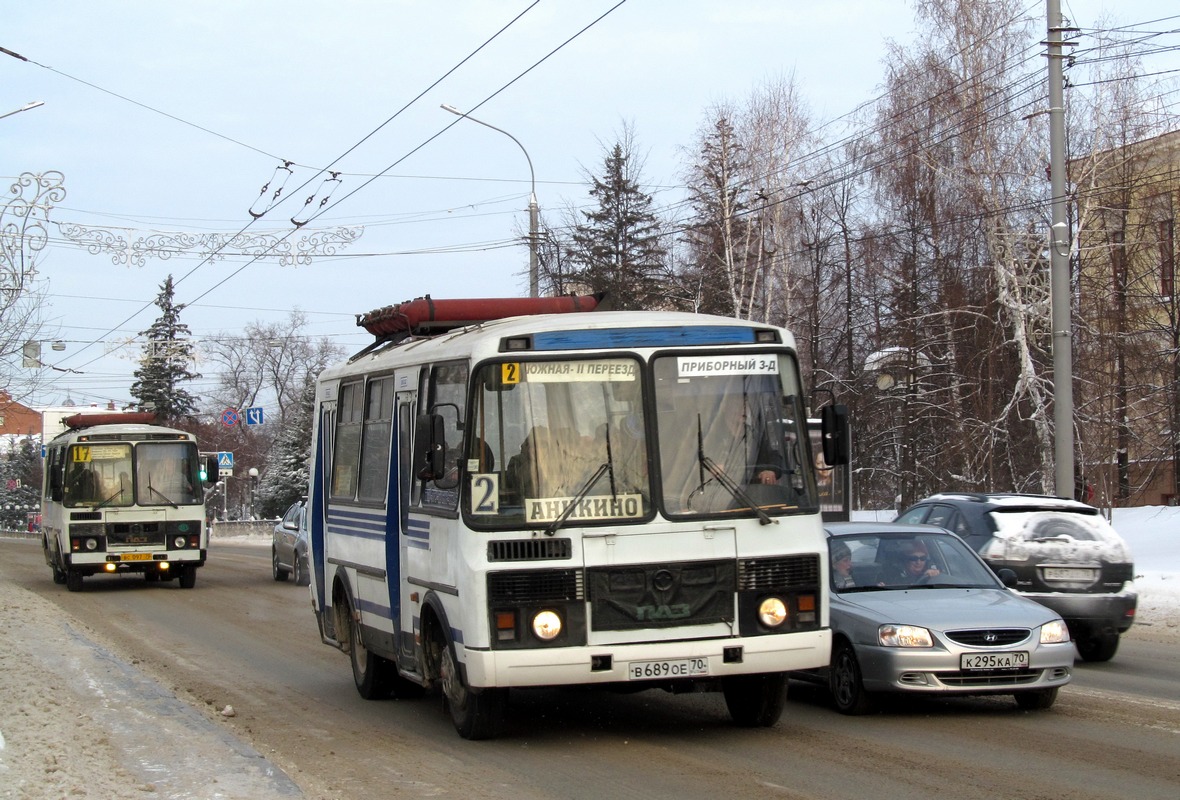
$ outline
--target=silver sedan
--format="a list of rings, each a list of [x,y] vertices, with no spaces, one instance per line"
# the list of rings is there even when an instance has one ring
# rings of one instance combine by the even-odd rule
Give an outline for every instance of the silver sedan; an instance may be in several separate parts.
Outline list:
[[[877,693],[908,692],[943,694],[1011,694],[1022,709],[1048,709],[1055,701],[1059,687],[1069,682],[1075,653],[1067,628],[1058,614],[1008,589],[970,547],[952,533],[936,526],[883,523],[829,523],[827,527],[831,572],[831,620],[833,647],[829,669],[795,676],[828,682],[838,711],[857,715],[870,711]]]

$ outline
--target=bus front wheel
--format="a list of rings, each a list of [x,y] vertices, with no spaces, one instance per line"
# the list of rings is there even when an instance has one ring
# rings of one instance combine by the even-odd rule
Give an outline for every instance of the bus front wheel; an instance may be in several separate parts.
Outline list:
[[[473,690],[467,683],[455,656],[453,643],[449,638],[442,649],[439,668],[445,706],[459,735],[467,740],[478,740],[494,738],[502,725],[506,710],[507,690],[496,688]]]
[[[723,692],[727,707],[734,722],[741,727],[772,727],[779,719],[784,708],[787,695],[787,677],[785,673],[768,673],[727,677],[723,681]]]
[[[66,570],[66,578],[65,582],[69,592],[77,592],[82,590],[83,580],[83,575],[80,571],[73,569]]]
[[[179,586],[183,589],[189,589],[194,588],[196,580],[197,571],[195,566],[191,565],[185,565],[181,567],[179,574]]]

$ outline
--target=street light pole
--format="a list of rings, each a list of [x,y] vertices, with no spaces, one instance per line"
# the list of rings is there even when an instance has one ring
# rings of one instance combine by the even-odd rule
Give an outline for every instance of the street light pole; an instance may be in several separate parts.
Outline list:
[[[8,117],[24,111],[30,110],[44,105],[44,101],[33,101],[15,110],[0,114],[0,119]]]
[[[525,156],[530,172],[529,226],[529,271],[530,297],[537,297],[539,293],[539,267],[538,258],[539,236],[539,213],[535,190],[535,175],[532,163],[527,151],[516,137],[504,130],[469,115],[448,104],[440,104],[442,109],[506,135],[519,146]]]

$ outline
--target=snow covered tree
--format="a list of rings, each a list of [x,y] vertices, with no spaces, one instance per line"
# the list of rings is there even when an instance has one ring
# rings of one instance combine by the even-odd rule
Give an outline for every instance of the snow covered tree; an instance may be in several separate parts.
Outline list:
[[[4,437],[5,445],[4,452],[0,453],[0,529],[26,529],[27,513],[39,510],[41,491],[41,461],[39,451],[39,443],[34,437]]]
[[[262,476],[258,491],[259,511],[263,518],[278,516],[301,496],[306,495],[308,491],[312,428],[314,419],[316,375],[309,375],[305,382],[297,403],[288,409],[288,416],[275,441],[267,467]]]
[[[143,409],[155,411],[159,420],[171,424],[193,416],[197,409],[197,398],[181,387],[183,383],[192,381],[202,376],[189,370],[188,364],[193,360],[193,346],[190,340],[188,327],[178,319],[185,305],[174,303],[174,286],[172,276],[168,275],[155,302],[162,312],[148,330],[141,333],[146,339],[139,367],[134,373],[135,381],[129,391]]]

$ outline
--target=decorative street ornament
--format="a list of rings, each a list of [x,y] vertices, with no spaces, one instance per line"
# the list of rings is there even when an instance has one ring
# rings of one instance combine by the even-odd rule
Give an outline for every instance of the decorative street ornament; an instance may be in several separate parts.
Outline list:
[[[175,256],[193,255],[211,261],[230,258],[276,259],[281,266],[310,265],[315,257],[336,256],[338,249],[356,242],[364,232],[363,226],[315,230],[293,240],[290,231],[228,234],[214,233],[162,232],[142,233],[133,229],[106,227],[91,227],[70,223],[58,223],[59,232],[66,238],[83,246],[93,255],[108,254],[114,264],[143,267],[149,258],[167,260]]]
[[[26,284],[36,277],[36,254],[44,248],[48,241],[46,226],[50,209],[65,198],[64,173],[53,170],[41,174],[22,173],[10,188],[9,194],[14,196],[0,205],[0,310],[23,295]]]

